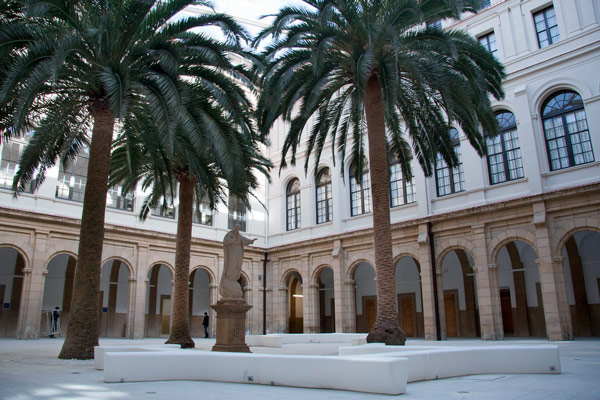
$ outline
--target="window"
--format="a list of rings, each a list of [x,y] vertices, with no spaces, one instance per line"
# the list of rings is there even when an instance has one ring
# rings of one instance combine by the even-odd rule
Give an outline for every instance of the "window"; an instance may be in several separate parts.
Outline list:
[[[434,21],[430,21],[426,22],[426,25],[428,29],[442,29],[442,21],[440,20],[436,20]]]
[[[300,200],[300,183],[298,179],[294,179],[287,184],[286,193],[286,213],[287,229],[288,231],[293,230],[300,228],[301,209]]]
[[[391,207],[395,207],[401,205],[415,202],[415,186],[413,181],[406,181],[404,178],[399,161],[397,159],[391,161],[390,168],[390,195]]]
[[[478,39],[480,44],[489,52],[495,57],[497,58],[497,47],[496,43],[495,34],[496,33],[492,32],[482,36]]]
[[[122,193],[122,186],[118,185],[109,189],[107,195],[107,207],[112,208],[128,211],[133,211],[134,201],[134,193]]]
[[[450,169],[440,153],[437,154],[436,167],[435,171],[438,197],[464,191],[464,173],[461,158],[461,153],[459,135],[458,131],[452,127],[450,134],[454,151],[458,159],[458,165]]]
[[[371,204],[370,181],[368,168],[365,167],[362,173],[362,181],[360,184],[356,176],[356,171],[355,163],[353,163],[350,168],[351,213],[352,216],[360,215],[371,212]]]
[[[488,154],[487,158],[488,162],[490,180],[491,184],[495,184],[516,179],[522,178],[524,175],[523,167],[514,114],[507,111],[501,111],[496,113],[496,119],[498,123],[499,130],[498,135],[492,138],[487,137],[486,140]]]
[[[0,168],[0,188],[12,189],[13,180],[17,172],[19,159],[25,144],[9,141],[4,141],[4,144],[2,148]],[[31,184],[27,184],[26,189],[27,192],[31,192]]]
[[[165,198],[160,200],[157,207],[151,210],[151,215],[154,216],[172,219],[175,219],[175,209],[172,198],[169,194]]]
[[[480,6],[478,7],[478,11],[490,7],[491,3],[491,0],[483,0],[480,2]]]
[[[551,6],[538,12],[533,15],[539,47],[540,49],[550,45],[559,41],[560,37],[555,12],[553,6]]]
[[[322,168],[317,175],[316,180],[317,224],[319,224],[332,221],[333,217],[332,183],[329,168]]]
[[[228,210],[228,229],[232,229],[236,224],[240,224],[240,230],[246,232],[246,208],[244,202],[233,195],[230,195],[229,199]]]
[[[193,216],[193,223],[210,226],[212,226],[213,212],[207,199],[203,199],[200,204],[199,209],[200,210],[194,209]]]
[[[595,161],[583,102],[580,95],[571,91],[564,91],[555,94],[545,102],[542,108],[542,115],[544,132],[551,171]]]
[[[85,192],[85,188],[87,180],[87,173],[89,161],[89,149],[86,148],[78,155],[71,165],[66,168],[64,168],[62,161],[60,165],[58,180],[55,197],[58,198],[76,201],[83,202]]]

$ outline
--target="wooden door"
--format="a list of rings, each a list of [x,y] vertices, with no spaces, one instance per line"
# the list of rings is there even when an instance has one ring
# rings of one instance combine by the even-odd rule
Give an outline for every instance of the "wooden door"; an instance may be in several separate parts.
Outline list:
[[[500,298],[502,317],[503,326],[503,330],[505,334],[514,334],[514,330],[513,321],[511,300],[510,293],[510,289],[506,288],[500,290]]]
[[[416,337],[416,312],[415,305],[414,294],[398,294],[399,314],[399,321],[400,325],[405,333],[407,337]]]
[[[446,333],[447,337],[458,337],[457,307],[456,296],[454,293],[444,293],[444,307],[445,313]]]
[[[168,335],[170,332],[170,324],[171,304],[171,300],[170,296],[163,295],[161,298],[161,335]]]
[[[365,315],[366,320],[367,332],[369,332],[373,326],[376,320],[377,312],[377,301],[376,297],[370,297],[368,298],[364,298],[364,309],[363,311]]]

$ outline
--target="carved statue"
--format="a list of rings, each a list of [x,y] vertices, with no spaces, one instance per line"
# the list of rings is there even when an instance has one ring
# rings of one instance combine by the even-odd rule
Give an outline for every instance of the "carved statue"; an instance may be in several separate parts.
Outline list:
[[[238,281],[239,280],[243,261],[244,247],[253,243],[257,239],[249,239],[240,234],[240,225],[236,224],[232,230],[226,234],[223,240],[224,250],[224,267],[219,286],[219,293],[223,299],[242,299],[243,293]]]

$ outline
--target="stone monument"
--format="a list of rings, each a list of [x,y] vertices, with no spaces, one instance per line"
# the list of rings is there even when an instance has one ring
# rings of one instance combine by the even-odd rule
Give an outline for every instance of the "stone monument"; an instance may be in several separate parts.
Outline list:
[[[238,282],[240,275],[243,261],[244,247],[252,243],[257,239],[249,239],[240,234],[240,225],[236,224],[232,230],[226,234],[223,240],[224,250],[224,267],[219,286],[220,299],[217,304],[211,306],[216,312],[216,342],[211,351],[238,352],[251,352],[245,341],[246,312],[253,306],[248,305],[243,298],[243,292]]]

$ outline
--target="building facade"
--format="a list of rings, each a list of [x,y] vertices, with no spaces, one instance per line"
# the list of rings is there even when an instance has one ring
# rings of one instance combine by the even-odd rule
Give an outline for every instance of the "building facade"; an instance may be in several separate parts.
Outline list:
[[[488,155],[480,159],[457,126],[453,131],[455,150],[462,164],[450,169],[440,157],[432,177],[425,177],[415,162],[413,180],[404,180],[397,164],[390,160],[391,221],[399,321],[408,336],[434,340],[457,336],[499,340],[505,337],[546,337],[553,341],[600,335],[600,109],[600,0],[506,0],[493,2],[485,9],[460,21],[441,21],[443,28],[467,30],[506,66],[505,99],[494,104],[501,134],[487,139]],[[290,167],[264,182],[250,211],[233,199],[215,210],[203,209],[194,224],[190,274],[192,336],[202,336],[201,316],[216,302],[218,281],[223,268],[222,238],[234,222],[242,223],[246,235],[259,240],[246,251],[241,283],[251,308],[246,331],[253,334],[284,332],[367,332],[375,318],[376,296],[369,178],[366,170],[362,181],[352,176],[351,159],[333,164],[330,146],[325,148],[319,165],[312,165],[307,175],[302,168]],[[74,271],[87,157],[83,153],[71,168],[54,167],[37,193],[25,193],[15,200],[8,189],[0,190],[0,298],[4,298],[0,318],[0,337],[36,338],[49,332],[49,311],[58,306],[62,311],[62,332],[67,324]],[[109,193],[101,284],[101,335],[117,337],[156,337],[169,333],[177,208],[157,209],[144,223],[136,218],[143,193],[123,194],[116,188]],[[3,142],[0,186],[10,187],[23,142]],[[277,171],[286,127],[280,122],[273,130],[267,152]],[[300,148],[297,165],[303,164]]]

